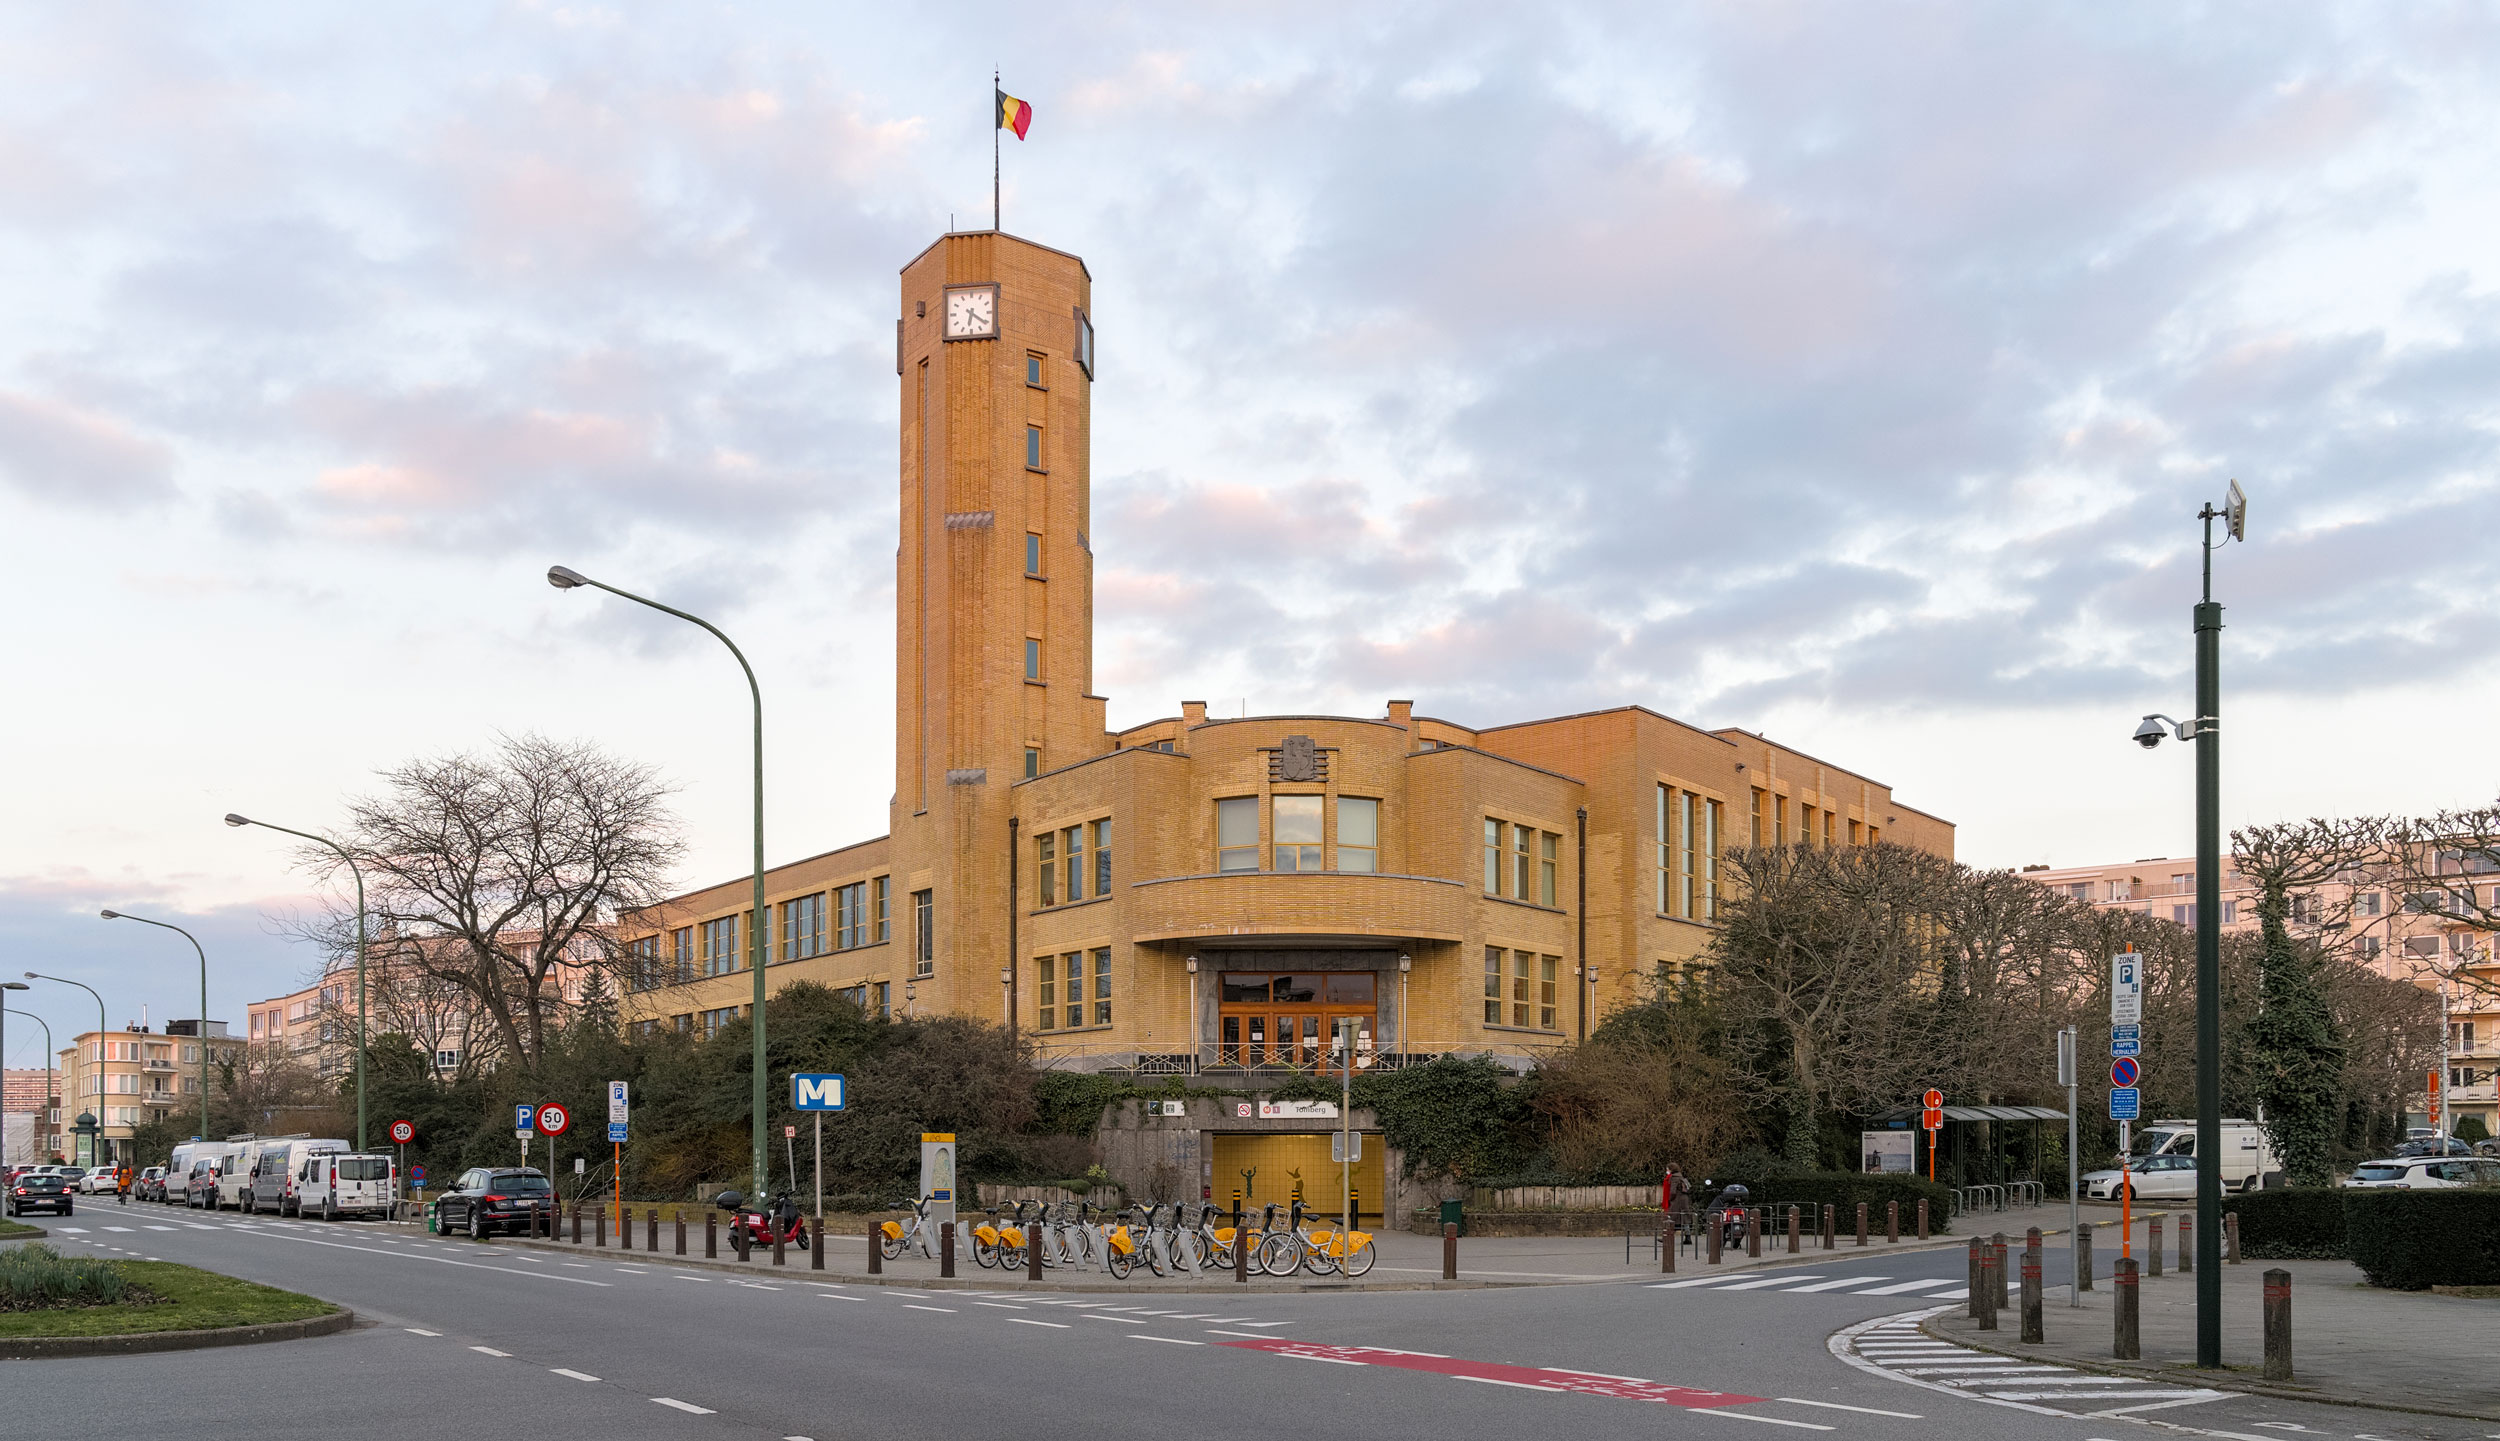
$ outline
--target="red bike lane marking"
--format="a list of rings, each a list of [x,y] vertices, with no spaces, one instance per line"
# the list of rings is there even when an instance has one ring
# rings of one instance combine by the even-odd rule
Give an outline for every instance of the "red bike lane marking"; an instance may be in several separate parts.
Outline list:
[[[1573,1393],[1663,1403],[1697,1410],[1760,1403],[1766,1398],[1692,1388],[1663,1383],[1598,1376],[1585,1373],[1423,1355],[1381,1348],[1324,1344],[1278,1339],[1222,1341],[1218,1345],[1306,1359],[1396,1368]]]

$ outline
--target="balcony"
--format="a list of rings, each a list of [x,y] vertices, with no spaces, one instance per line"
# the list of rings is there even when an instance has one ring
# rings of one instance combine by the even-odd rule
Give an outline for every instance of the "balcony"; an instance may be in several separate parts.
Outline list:
[[[150,1059],[144,1063],[143,1070],[148,1073],[157,1074],[170,1074],[176,1069],[174,1061],[161,1059]]]
[[[1279,943],[1327,943],[1390,946],[1405,940],[1455,942],[1463,939],[1471,891],[1461,882],[1432,877],[1336,872],[1242,872],[1141,881],[1133,884],[1130,910],[1133,939],[1140,943],[1233,939]]]

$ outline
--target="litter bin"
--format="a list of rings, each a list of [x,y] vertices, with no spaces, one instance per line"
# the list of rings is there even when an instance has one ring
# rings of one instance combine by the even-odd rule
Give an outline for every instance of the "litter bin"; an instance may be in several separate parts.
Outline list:
[[[1444,1200],[1439,1203],[1439,1219],[1444,1226],[1454,1224],[1458,1225],[1460,1236],[1466,1234],[1463,1200]]]

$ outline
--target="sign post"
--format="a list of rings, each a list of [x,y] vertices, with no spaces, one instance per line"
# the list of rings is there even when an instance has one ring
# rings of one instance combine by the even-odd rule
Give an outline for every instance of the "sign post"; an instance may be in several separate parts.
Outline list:
[[[568,1108],[558,1103],[541,1103],[537,1109],[536,1126],[549,1140],[549,1157],[548,1174],[552,1179],[556,1171],[556,1140],[569,1129],[571,1119]],[[550,1184],[552,1193],[553,1183],[551,1179]]]
[[[629,1119],[629,1089],[627,1081],[615,1080],[608,1083],[608,1137],[612,1144],[612,1194],[615,1219],[619,1234],[623,1234],[621,1187],[621,1149],[626,1139]]]
[[[415,1133],[413,1124],[405,1118],[392,1122],[389,1128],[389,1134],[398,1147],[398,1166],[395,1175],[401,1177],[406,1175],[406,1147],[413,1139]],[[397,1202],[401,1197],[395,1182],[393,1201]]]
[[[2069,1200],[2070,1307],[2080,1308],[2081,1277],[2079,1271],[2082,1247],[2073,1240],[2080,1235],[2079,1208],[2079,1127],[2077,1105],[2079,1081],[2079,1029],[2070,1026],[2060,1029],[2057,1039],[2058,1080],[2067,1092]]]
[[[1928,1178],[1932,1183],[1935,1179],[1935,1150],[1944,1122],[1943,1112],[1944,1096],[1940,1090],[1931,1088],[1922,1097],[1922,1127],[1927,1132]]]
[[[530,1142],[534,1134],[536,1107],[527,1103],[516,1104],[515,1134],[521,1145],[521,1163],[523,1168],[527,1167]]]
[[[820,1232],[823,1226],[823,1203],[821,1153],[823,1115],[827,1112],[841,1112],[847,1107],[846,1078],[840,1073],[793,1073],[793,1109],[812,1114],[814,1129],[814,1180],[816,1225]]]

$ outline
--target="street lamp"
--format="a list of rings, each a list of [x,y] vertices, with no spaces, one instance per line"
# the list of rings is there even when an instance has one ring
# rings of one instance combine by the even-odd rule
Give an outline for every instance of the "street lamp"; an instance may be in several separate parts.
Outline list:
[[[366,1053],[367,1049],[366,993],[367,919],[363,881],[355,857],[347,848],[326,836],[305,832],[229,812],[222,818],[229,827],[259,826],[315,842],[335,852],[349,868],[355,884],[357,900],[357,1024],[356,1047],[357,1151],[367,1151]],[[206,1037],[202,1036],[203,1066],[207,1054]]]
[[[205,1027],[207,1023],[207,973],[204,950],[193,934],[178,926],[108,909],[100,912],[103,919],[130,919],[141,923],[174,931],[192,943],[199,957],[200,973],[199,1051],[200,1061],[200,1126],[199,1139],[206,1140],[208,1135],[208,1051]]]
[[[45,1064],[46,1080],[44,1096],[36,1117],[38,1122],[33,1132],[39,1142],[55,1098],[53,1075],[55,1058],[48,1022],[30,1012],[12,1011],[0,1005],[0,1016],[15,1014],[34,1020],[45,1029],[46,1041]],[[0,982],[0,991],[30,990],[22,981]],[[37,1154],[45,1154],[38,1143]]]
[[[2204,525],[2202,598],[2193,610],[2196,681],[2196,718],[2185,724],[2160,714],[2145,716],[2132,738],[2149,750],[2164,738],[2164,721],[2178,740],[2195,742],[2197,851],[2197,1365],[2208,1369],[2221,1367],[2220,987],[2219,646],[2222,607],[2212,600],[2211,575],[2215,519],[2224,520],[2227,539],[2245,541],[2246,496],[2236,480],[2231,480],[2223,508],[2207,503],[2197,515]]]
[[[86,991],[97,1000],[99,1015],[99,1049],[97,1071],[99,1078],[103,1075],[102,1066],[107,1028],[105,1007],[100,995],[94,988],[80,982],[28,971],[23,974],[27,980],[42,979],[75,986]],[[101,1127],[96,1132],[96,1152],[101,1152],[103,1141]],[[90,1157],[91,1161],[101,1162],[104,1158],[98,1154]],[[99,1080],[99,1094],[101,1094],[101,1080]]]
[[[729,649],[748,679],[753,707],[752,767],[753,771],[752,906],[749,928],[753,986],[751,1004],[752,1063],[751,1136],[755,1196],[768,1194],[769,1168],[767,1132],[768,1086],[765,967],[768,914],[765,906],[763,740],[760,689],[753,671],[742,652],[717,626],[697,616],[585,576],[563,565],[551,566],[546,575],[549,585],[561,590],[590,586],[692,623],[709,632]],[[914,993],[907,981],[906,998]]]
[[[5,1069],[5,1008],[0,1008],[0,1069]],[[22,991],[32,989],[23,981],[0,982],[0,990],[15,990]],[[0,1095],[0,1143],[5,1143],[5,1097]],[[4,1165],[6,1161],[4,1145],[0,1145],[0,1165]]]

